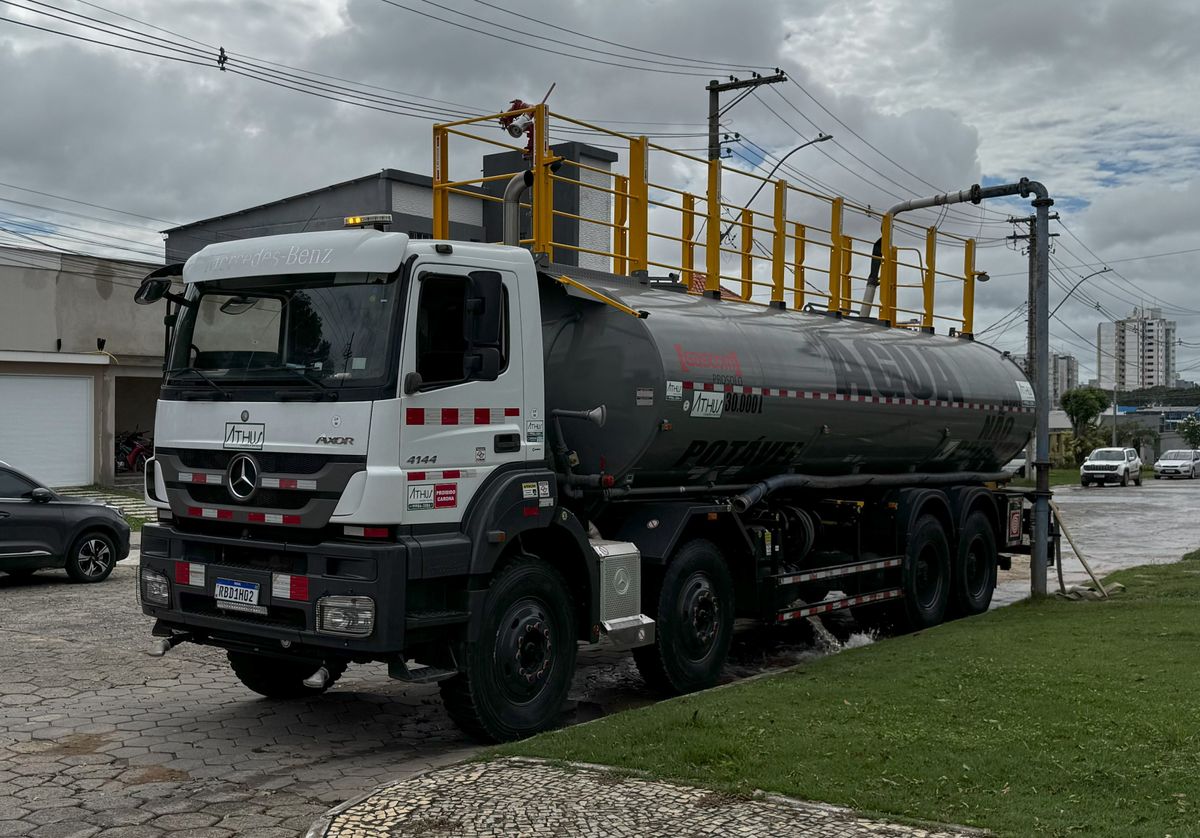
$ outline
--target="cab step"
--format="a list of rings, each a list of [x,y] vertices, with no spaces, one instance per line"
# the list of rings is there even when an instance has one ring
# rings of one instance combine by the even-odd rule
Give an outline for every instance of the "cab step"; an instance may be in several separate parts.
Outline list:
[[[866,594],[828,599],[820,602],[795,608],[782,609],[777,613],[776,622],[780,623],[853,607],[897,599],[903,596],[903,590],[899,588],[882,590]]]
[[[433,683],[450,678],[458,674],[456,670],[429,666],[412,661],[390,661],[388,665],[388,673],[390,678],[413,683]]]
[[[449,610],[430,610],[428,611],[418,611],[410,612],[406,618],[406,630],[410,631],[463,623],[467,622],[469,615],[467,611]]]

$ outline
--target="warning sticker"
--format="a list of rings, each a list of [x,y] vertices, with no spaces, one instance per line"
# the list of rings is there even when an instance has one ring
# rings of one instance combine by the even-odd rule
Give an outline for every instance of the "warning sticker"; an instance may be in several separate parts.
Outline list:
[[[434,504],[435,508],[452,508],[457,506],[457,484],[439,484],[434,487]]]
[[[665,401],[681,401],[683,397],[683,383],[680,381],[666,381]]]
[[[724,394],[706,391],[698,391],[694,393],[691,414],[695,418],[705,418],[709,419],[722,418],[724,406]]]
[[[523,499],[536,499],[538,496],[538,484],[535,482],[526,482],[522,484],[522,495]]]
[[[1021,400],[1023,406],[1029,406],[1037,404],[1033,388],[1027,381],[1021,380],[1015,381]]]
[[[541,498],[546,498],[550,497],[550,486],[549,481],[538,481],[538,496]]]

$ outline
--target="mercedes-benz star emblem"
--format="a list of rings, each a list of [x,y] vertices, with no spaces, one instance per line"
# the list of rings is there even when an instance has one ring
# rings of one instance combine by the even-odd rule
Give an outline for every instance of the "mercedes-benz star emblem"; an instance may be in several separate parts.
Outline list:
[[[244,502],[250,499],[259,488],[259,467],[254,458],[246,454],[239,454],[232,459],[228,469],[229,491],[235,500]]]

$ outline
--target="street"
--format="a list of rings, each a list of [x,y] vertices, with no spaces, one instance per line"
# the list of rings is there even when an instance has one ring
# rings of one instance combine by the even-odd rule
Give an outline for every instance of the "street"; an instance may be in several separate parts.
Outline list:
[[[139,838],[176,835],[195,838],[296,836],[326,809],[379,784],[464,758],[478,747],[455,729],[442,710],[436,687],[407,685],[388,679],[382,665],[354,666],[327,696],[307,701],[279,702],[258,698],[237,683],[220,652],[183,645],[161,660],[147,656],[150,622],[136,607],[133,585],[137,566],[128,562],[118,566],[110,581],[91,586],[69,584],[63,572],[43,572],[27,582],[0,577],[0,638],[9,668],[0,682],[0,836]],[[1066,486],[1055,493],[1073,533],[1099,573],[1140,563],[1172,561],[1198,544],[1186,522],[1200,512],[1200,483],[1147,481],[1143,487],[1087,489]],[[567,722],[582,720],[651,701],[628,656],[592,649],[582,652]],[[731,678],[785,666],[814,654],[805,629],[783,636],[740,635],[727,674]],[[1019,596],[1028,579],[1012,578],[1001,585],[1004,597]],[[1069,555],[1065,562],[1069,582],[1085,578]]]

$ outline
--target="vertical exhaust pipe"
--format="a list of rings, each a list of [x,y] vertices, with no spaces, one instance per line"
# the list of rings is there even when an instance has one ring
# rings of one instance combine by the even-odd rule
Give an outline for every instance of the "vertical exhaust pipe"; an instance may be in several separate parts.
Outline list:
[[[514,176],[507,184],[503,196],[503,221],[502,226],[503,244],[511,246],[520,246],[520,218],[521,200],[523,196],[533,183],[533,170],[527,170]]]

